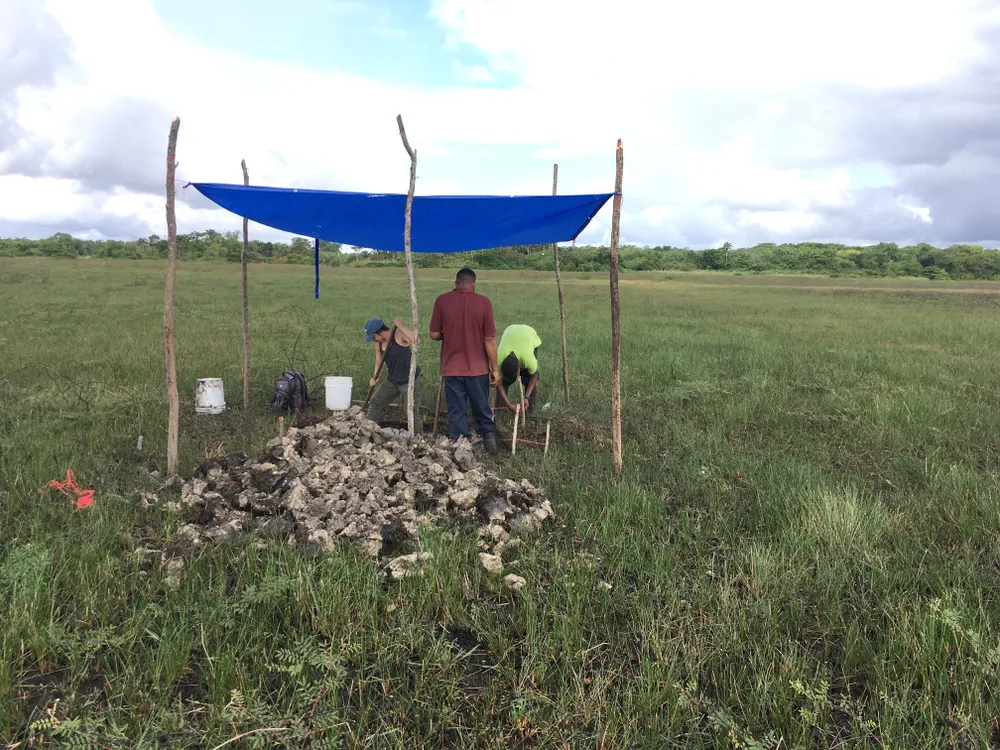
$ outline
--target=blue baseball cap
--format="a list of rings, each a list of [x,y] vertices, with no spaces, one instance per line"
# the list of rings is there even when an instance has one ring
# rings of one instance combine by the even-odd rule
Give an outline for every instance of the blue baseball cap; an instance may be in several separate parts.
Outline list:
[[[377,318],[373,318],[368,320],[365,326],[365,342],[368,343],[372,342],[376,333],[387,327],[385,325],[382,319]]]

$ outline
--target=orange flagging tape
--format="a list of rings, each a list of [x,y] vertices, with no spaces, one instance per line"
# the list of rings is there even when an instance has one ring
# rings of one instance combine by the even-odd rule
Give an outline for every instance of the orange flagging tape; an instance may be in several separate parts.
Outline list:
[[[93,494],[95,490],[89,489],[83,490],[76,484],[74,475],[71,469],[67,469],[66,482],[61,482],[55,479],[49,482],[46,488],[52,488],[69,497],[74,498],[76,507],[74,512],[92,506],[94,502]]]

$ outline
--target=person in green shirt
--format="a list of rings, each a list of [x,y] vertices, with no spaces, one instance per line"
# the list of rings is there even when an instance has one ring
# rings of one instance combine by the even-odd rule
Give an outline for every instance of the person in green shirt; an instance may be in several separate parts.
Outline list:
[[[528,325],[516,324],[507,327],[503,332],[498,347],[498,360],[502,377],[500,387],[497,387],[496,408],[506,408],[512,412],[516,412],[516,406],[509,399],[509,388],[520,377],[524,390],[524,400],[521,405],[522,411],[528,411],[532,409],[536,398],[539,375],[537,356],[538,348],[542,343],[536,331]]]

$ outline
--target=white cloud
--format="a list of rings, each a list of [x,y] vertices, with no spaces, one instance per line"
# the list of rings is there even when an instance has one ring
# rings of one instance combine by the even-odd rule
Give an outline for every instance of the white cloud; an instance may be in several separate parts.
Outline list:
[[[771,100],[764,100],[759,103],[757,109],[758,115],[764,118],[780,118],[785,116],[787,112],[787,107],[783,102]]]
[[[483,55],[484,66],[452,62],[466,87],[398,86],[354,75],[261,60],[175,38],[165,29],[149,0],[48,0],[45,5],[72,43],[74,65],[48,81],[27,80],[0,93],[0,103],[11,100],[16,136],[0,143],[0,222],[99,229],[103,215],[115,226],[163,232],[162,167],[170,115],[181,115],[178,180],[240,182],[239,161],[246,158],[254,184],[402,192],[409,167],[395,128],[399,111],[420,157],[418,190],[427,193],[549,193],[552,161],[560,161],[560,192],[599,192],[612,188],[615,140],[625,139],[625,241],[652,244],[704,244],[723,236],[739,244],[769,234],[793,239],[835,232],[854,237],[866,231],[844,224],[850,215],[892,217],[884,226],[917,232],[939,214],[927,195],[902,186],[873,211],[870,194],[851,183],[845,142],[860,136],[829,92],[899,92],[944,85],[989,52],[978,33],[998,15],[994,4],[965,0],[851,0],[825,5],[787,0],[710,0],[690,4],[584,0],[570,5],[552,0],[432,0],[430,16],[445,29],[451,48]],[[240,221],[188,192],[181,192],[180,230],[237,228]],[[993,174],[977,153],[948,160],[949,169],[987,179]],[[607,207],[580,240],[600,241],[609,235]],[[945,113],[957,127],[993,110],[958,108]],[[503,71],[521,84],[508,88],[478,88]],[[6,49],[0,31],[0,60],[14,59]],[[378,33],[406,33],[385,22]],[[857,163],[881,163],[867,152]],[[344,1],[345,13],[362,5]],[[911,173],[931,184],[926,171]]]
[[[79,192],[75,181],[66,179],[42,178],[30,178],[17,175],[1,175],[0,180],[0,202],[5,216],[28,222],[49,223],[68,215],[76,215],[99,206],[101,199],[93,195],[87,195]]]
[[[458,75],[464,82],[474,84],[491,82],[494,78],[494,74],[487,67],[479,65],[466,65],[456,60],[454,63],[454,67]]]
[[[743,209],[739,212],[739,225],[745,227],[760,227],[777,236],[776,239],[783,239],[783,237],[793,233],[811,229],[821,224],[821,217],[805,211],[754,211]]]
[[[571,111],[578,102],[587,102],[567,132],[537,154],[553,158],[611,153],[608,145],[617,135],[626,138],[625,201],[644,200],[654,208],[636,216],[651,229],[663,230],[662,206],[674,207],[672,220],[696,226],[716,222],[733,237],[750,237],[742,228],[757,227],[775,235],[803,237],[824,229],[826,211],[868,213],[864,196],[850,181],[848,170],[857,164],[842,159],[843,141],[862,136],[843,127],[845,114],[825,92],[915,91],[942,85],[985,59],[991,51],[981,32],[1000,19],[1000,4],[975,0],[849,0],[837,4],[774,0],[746,3],[735,0],[655,4],[626,0],[610,6],[598,0],[581,0],[571,6],[547,0],[432,0],[432,15],[447,29],[453,45],[475,48],[490,62],[513,68],[533,94],[547,100],[549,110]],[[784,165],[797,153],[808,167],[821,162],[833,167],[819,177]],[[930,209],[897,201],[901,216],[929,223]],[[971,120],[973,111],[959,109],[948,113],[956,126]],[[828,129],[813,123],[829,108]],[[802,128],[803,106],[808,108],[811,124]],[[907,115],[917,121],[922,115],[916,104]],[[567,48],[591,52],[568,56]]]
[[[926,206],[914,205],[912,197],[900,196],[897,200],[897,204],[911,213],[915,217],[928,224],[933,223],[933,219],[931,216],[930,208]]]
[[[706,86],[719,90],[758,90],[798,84],[843,83],[871,86],[913,85],[942,79],[973,59],[981,51],[974,36],[976,21],[996,9],[976,0],[842,0],[838,3],[802,2],[798,0],[761,0],[751,3],[734,0],[706,0],[696,3],[649,3],[644,0],[620,0],[611,6],[602,0],[578,0],[570,6],[557,0],[432,0],[432,16],[440,21],[454,41],[472,45],[496,60],[511,61],[532,85],[545,86],[570,80],[580,86],[618,82],[628,86],[629,79],[645,69],[650,90]],[[569,57],[559,40],[587,53]]]

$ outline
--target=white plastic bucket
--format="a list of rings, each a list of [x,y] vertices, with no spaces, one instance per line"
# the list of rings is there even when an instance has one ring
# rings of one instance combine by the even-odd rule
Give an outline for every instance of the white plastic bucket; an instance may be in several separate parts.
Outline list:
[[[352,383],[352,377],[330,376],[325,377],[325,387],[326,409],[335,411],[346,410],[351,407]]]
[[[195,407],[196,414],[219,414],[226,409],[224,394],[223,382],[221,378],[205,378],[196,380]]]

